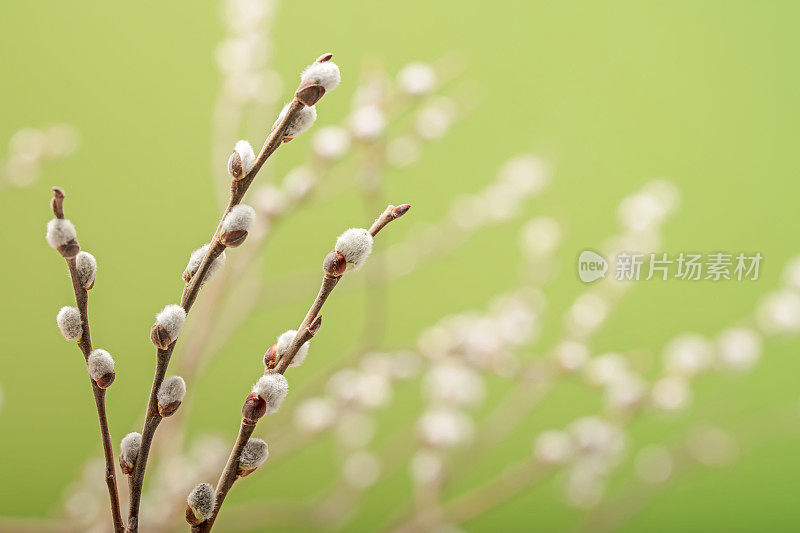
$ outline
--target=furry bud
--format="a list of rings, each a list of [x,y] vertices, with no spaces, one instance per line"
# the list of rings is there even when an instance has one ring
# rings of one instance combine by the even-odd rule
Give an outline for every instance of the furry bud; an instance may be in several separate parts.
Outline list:
[[[338,66],[330,60],[333,54],[324,54],[313,63],[304,69],[301,75],[301,82],[295,95],[297,99],[307,106],[313,106],[325,94],[335,89],[341,81],[340,71]]]
[[[309,129],[316,119],[317,115],[314,105],[302,108],[299,112],[289,124],[284,134],[284,141],[290,140]],[[288,111],[291,104],[286,104],[283,108],[273,126],[273,130],[282,122]]]
[[[151,330],[151,340],[155,346],[162,350],[166,350],[172,342],[177,339],[184,325],[186,317],[186,312],[180,305],[170,304],[165,307],[156,317],[156,321]]]
[[[327,254],[323,263],[323,269],[328,277],[335,278],[343,275],[347,267],[347,262],[343,254],[335,250],[333,250]]]
[[[216,503],[215,493],[213,487],[208,483],[201,483],[194,488],[187,498],[187,505],[186,519],[191,525],[196,525],[212,517]]]
[[[158,408],[159,414],[163,417],[168,417],[175,413],[179,407],[186,393],[186,385],[184,380],[179,376],[172,376],[163,381],[157,393]]]
[[[276,373],[267,373],[253,386],[252,392],[256,393],[258,396],[266,402],[266,414],[271,414],[276,413],[288,391],[288,382],[282,374]]]
[[[241,478],[250,474],[258,467],[265,462],[269,455],[269,451],[267,443],[261,439],[255,438],[250,438],[245,445],[239,457],[238,474]]]
[[[106,351],[101,349],[96,349],[92,351],[87,359],[87,370],[92,380],[94,380],[98,387],[102,389],[108,388],[113,382],[115,378],[114,361],[110,354]]]
[[[120,467],[123,473],[127,475],[131,474],[135,466],[141,444],[141,435],[137,432],[133,432],[126,435],[121,441],[119,461]]]
[[[97,266],[95,257],[91,254],[81,250],[76,256],[76,267],[78,274],[79,281],[85,290],[90,290],[94,285]]]
[[[275,364],[277,361],[277,344],[273,344],[273,345],[269,347],[264,356],[264,363],[267,370],[274,368]]]
[[[205,244],[191,253],[189,261],[182,277],[186,283],[190,282],[192,278],[197,272],[209,248],[209,244]],[[213,261],[209,267],[203,280],[204,283],[211,279],[214,274],[224,265],[225,259],[225,252],[223,251]]]
[[[267,410],[267,405],[264,399],[263,399],[256,393],[252,391],[247,397],[242,409],[242,414],[243,418],[252,424],[265,415]]]
[[[74,257],[81,251],[76,239],[77,235],[75,227],[69,220],[57,218],[49,221],[47,225],[46,238],[51,247],[57,250],[63,257],[68,258]]]
[[[278,359],[281,359],[285,356],[297,333],[297,330],[288,330],[278,337],[276,345],[276,350]],[[306,341],[298,350],[295,354],[290,364],[293,367],[300,366],[306,358],[310,347]]]
[[[407,65],[399,72],[397,77],[399,84],[404,92],[412,96],[421,96],[432,91],[436,83],[436,72],[431,66],[424,63],[415,62]]]
[[[360,141],[369,142],[375,141],[383,134],[386,127],[386,119],[384,114],[378,106],[372,104],[368,104],[355,110],[352,114],[349,122],[351,131],[354,137]]]
[[[334,250],[342,254],[348,264],[353,264],[356,269],[362,265],[370,254],[372,250],[373,238],[367,229],[360,228],[351,228],[338,237]]]
[[[224,218],[221,229],[220,241],[223,245],[231,247],[236,247],[243,243],[247,236],[249,230],[255,219],[255,210],[249,206],[244,204],[240,204],[233,207],[229,213]]]
[[[82,322],[79,310],[75,307],[66,306],[61,308],[57,316],[57,324],[64,337],[69,341],[75,341],[80,339],[82,335]]]
[[[228,170],[232,178],[237,181],[248,175],[254,166],[256,157],[253,149],[249,142],[245,140],[241,140],[236,143],[235,148],[228,161]]]

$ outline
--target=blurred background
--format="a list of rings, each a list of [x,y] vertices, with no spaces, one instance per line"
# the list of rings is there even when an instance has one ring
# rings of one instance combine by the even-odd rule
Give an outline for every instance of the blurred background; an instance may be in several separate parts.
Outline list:
[[[213,234],[227,193],[226,157],[240,137],[260,147],[303,67],[328,50],[342,69],[343,84],[319,103],[316,125],[272,156],[245,200],[259,212],[259,227],[201,294],[169,369],[188,381],[187,401],[157,432],[143,513],[143,530],[185,530],[182,501],[195,483],[216,480],[238,428],[242,401],[263,370],[262,354],[281,332],[298,326],[318,289],[321,262],[341,230],[369,225],[387,204],[411,203],[413,211],[379,235],[371,263],[346,277],[323,310],[325,322],[305,364],[286,373],[292,388],[280,413],[262,420],[255,434],[270,443],[271,457],[256,473],[236,483],[217,523],[218,531],[380,531],[402,526],[425,531],[577,531],[797,530],[800,432],[797,343],[800,317],[799,219],[796,214],[800,105],[795,2],[543,2],[500,0],[479,8],[454,2],[314,3],[244,0],[121,4],[10,0],[0,10],[1,186],[4,351],[0,363],[0,530],[106,531],[108,524],[96,418],[78,349],[63,340],[53,322],[59,308],[74,301],[64,263],[43,239],[52,185],[61,185],[83,249],[95,255],[100,268],[89,300],[94,344],[114,354],[118,376],[107,397],[114,447],[127,432],[139,430],[156,358],[147,334],[157,311],[179,299],[186,259]],[[764,258],[756,281],[652,281],[582,284],[576,273],[577,256],[584,250],[670,253],[760,252]]]

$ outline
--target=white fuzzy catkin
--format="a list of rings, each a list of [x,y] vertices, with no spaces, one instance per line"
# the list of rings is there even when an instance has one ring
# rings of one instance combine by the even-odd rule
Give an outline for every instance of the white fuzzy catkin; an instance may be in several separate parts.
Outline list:
[[[253,208],[244,204],[238,204],[232,208],[223,221],[221,231],[224,233],[241,230],[248,231],[254,222],[256,214]]]
[[[293,138],[308,130],[313,124],[317,117],[316,106],[307,106],[302,108],[298,114],[289,124],[284,135],[285,138]],[[285,104],[273,126],[273,128],[277,127],[285,117],[291,104]]]
[[[268,445],[264,440],[256,438],[250,438],[245,445],[239,457],[239,466],[243,469],[247,470],[255,468],[264,463],[268,457],[269,453]]]
[[[297,330],[288,330],[280,335],[277,340],[277,355],[279,359],[282,357],[291,344],[297,334]],[[308,354],[309,348],[309,343],[305,342],[300,348],[294,356],[290,365],[293,367],[300,366],[305,360]]]
[[[315,152],[320,158],[331,161],[341,158],[348,150],[350,146],[350,138],[348,132],[343,128],[336,126],[327,126],[318,130],[314,135],[312,139],[312,146]]]
[[[89,287],[94,283],[97,266],[95,257],[91,254],[81,250],[76,257],[76,266],[80,284],[85,288]]]
[[[430,65],[419,62],[414,62],[405,66],[398,74],[397,79],[403,91],[412,96],[419,96],[429,93],[434,87],[436,83],[436,72]]]
[[[87,360],[87,367],[89,375],[94,381],[98,381],[107,374],[114,372],[114,361],[111,355],[107,351],[100,349],[95,349],[90,354]]]
[[[312,81],[317,84],[322,86],[327,93],[333,90],[339,85],[341,79],[340,70],[337,64],[331,61],[326,61],[319,63],[313,63],[305,68],[301,74],[301,81]]]
[[[372,251],[373,238],[367,229],[360,228],[351,228],[338,237],[334,249],[343,255],[347,263],[353,264],[355,268],[359,268],[365,261]]]
[[[172,341],[177,339],[185,324],[186,314],[185,310],[181,306],[174,304],[168,304],[156,317],[156,323],[166,331]]]
[[[252,391],[265,401],[267,407],[266,414],[274,414],[279,408],[288,391],[288,382],[282,374],[274,373],[269,373],[260,378],[257,383],[253,386]]]
[[[373,141],[379,138],[382,134],[386,126],[386,119],[382,111],[376,105],[366,105],[355,110],[350,118],[350,128],[355,138],[364,141]]]
[[[242,176],[246,176],[252,169],[255,163],[256,156],[253,148],[247,140],[240,140],[236,143],[234,151],[238,153],[240,158],[242,167]]]
[[[72,341],[80,339],[82,335],[82,323],[79,310],[75,307],[66,306],[61,308],[57,316],[57,324],[62,334],[67,340]]]
[[[206,520],[212,516],[216,503],[214,489],[209,483],[201,483],[196,486],[189,495],[187,499],[188,504],[197,517]]]
[[[165,406],[177,402],[181,402],[185,396],[186,392],[186,385],[184,379],[179,376],[171,376],[163,381],[157,393],[158,406]]]
[[[76,229],[69,219],[51,219],[47,225],[46,238],[51,247],[56,249],[66,244],[77,237]]]
[[[192,276],[196,274],[209,248],[209,244],[205,244],[191,253],[187,268],[187,269]],[[210,265],[203,281],[204,283],[210,280],[215,273],[225,264],[225,252],[223,251]]]
[[[135,464],[141,444],[141,434],[137,432],[133,432],[128,434],[122,439],[120,447],[121,451],[121,457],[125,463],[131,465]]]

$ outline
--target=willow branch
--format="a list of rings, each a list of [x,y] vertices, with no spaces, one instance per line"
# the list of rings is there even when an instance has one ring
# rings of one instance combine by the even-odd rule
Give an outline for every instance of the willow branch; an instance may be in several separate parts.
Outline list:
[[[107,419],[105,403],[105,389],[99,387],[91,377],[90,382],[95,402],[99,422],[105,462],[105,479],[109,495],[113,523],[115,532],[123,532],[123,527],[118,492],[116,481],[114,456]],[[82,334],[77,343],[86,361],[92,351],[92,345],[90,327],[88,317],[88,292],[81,284],[78,273],[75,256],[65,258],[72,282],[77,307],[81,318]],[[54,197],[51,202],[51,206],[56,218],[64,219],[63,207],[64,191],[57,187],[53,187]]]
[[[293,341],[272,369],[268,367],[267,372],[284,374],[300,348],[314,336],[321,326],[321,318],[320,311],[343,275],[333,275],[326,269],[319,291],[297,332]],[[223,502],[238,477],[239,458],[243,448],[254,431],[257,421],[243,418],[241,422],[239,433],[226,465],[218,481],[215,493],[216,502],[212,517],[193,527],[191,531],[205,533],[210,531],[220,511]],[[372,225],[368,231],[374,237],[391,222],[404,215],[410,208],[410,204],[404,204],[396,207],[390,204]]]
[[[295,120],[305,105],[295,97],[281,122],[270,133],[260,151],[253,167],[243,178],[232,182],[230,199],[217,227],[207,252],[198,269],[184,289],[180,305],[188,314],[198,295],[212,262],[224,251],[225,247],[220,241],[220,231],[224,218],[233,207],[239,204],[261,168],[269,157],[274,153],[284,140],[285,134],[291,122]],[[156,370],[148,402],[139,453],[130,480],[131,490],[127,530],[131,533],[138,531],[138,520],[146,466],[154,435],[162,418],[158,412],[157,393],[164,379],[171,356],[177,341],[174,341],[164,350],[158,348]]]

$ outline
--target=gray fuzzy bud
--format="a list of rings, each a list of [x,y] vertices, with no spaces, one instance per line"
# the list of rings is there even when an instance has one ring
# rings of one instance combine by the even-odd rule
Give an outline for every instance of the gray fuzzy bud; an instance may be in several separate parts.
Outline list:
[[[239,460],[239,466],[241,470],[250,470],[256,468],[265,462],[269,454],[268,446],[266,442],[257,438],[250,438],[245,445],[241,453]]]
[[[316,62],[306,67],[301,74],[301,81],[306,82],[312,82],[318,84],[324,88],[326,93],[335,89],[341,81],[341,76],[339,67],[333,61],[326,61],[324,62]]]
[[[359,268],[366,260],[372,250],[373,238],[367,229],[360,228],[351,228],[338,237],[334,249],[343,255],[348,263],[353,264],[355,268]]]
[[[186,317],[186,312],[181,306],[174,304],[169,304],[156,316],[156,324],[163,329],[172,342],[177,339],[184,326]]]
[[[301,109],[293,120],[289,124],[283,138],[291,139],[299,135],[309,129],[313,124],[317,118],[317,114],[315,106],[306,106]],[[280,113],[273,127],[274,128],[278,126],[284,118],[289,110],[290,104],[286,104]]]
[[[244,204],[240,204],[233,207],[230,212],[226,215],[221,228],[221,232],[225,233],[233,231],[249,231],[255,219],[256,214],[253,208]]]
[[[187,265],[184,279],[188,282],[197,272],[209,248],[209,244],[205,244],[191,253],[189,261]],[[224,265],[225,259],[225,252],[223,251],[210,265],[203,280],[204,283],[211,279],[214,274]],[[186,274],[188,274],[188,279],[186,279]]]
[[[288,382],[283,374],[275,373],[267,373],[257,381],[251,390],[264,400],[267,408],[266,414],[271,414],[276,413],[288,391]]]
[[[157,398],[159,409],[174,405],[176,410],[177,407],[184,398],[186,393],[186,385],[184,380],[179,376],[172,376],[163,381],[157,393]]]
[[[97,265],[95,257],[91,254],[82,250],[76,257],[76,265],[79,281],[85,290],[88,290],[92,288],[94,284]]]
[[[297,334],[297,330],[288,330],[278,337],[276,345],[277,358],[280,359],[284,356],[291,344]],[[309,351],[309,343],[307,342],[302,345],[294,356],[290,365],[290,366],[295,367],[300,366],[305,360]]]
[[[55,249],[65,245],[77,237],[76,229],[69,219],[53,219],[48,222],[47,227],[46,238],[50,246]]]
[[[212,516],[216,502],[214,488],[208,483],[201,483],[194,488],[187,498],[187,502],[197,519],[206,520]]]
[[[57,316],[57,324],[62,333],[67,340],[72,341],[79,340],[82,335],[82,322],[79,310],[75,307],[66,306],[61,308]]]
[[[92,351],[87,359],[87,369],[90,376],[101,388],[105,388],[113,382],[115,364],[113,358],[107,351],[100,349],[96,349]]]
[[[129,474],[135,465],[139,452],[141,444],[141,434],[137,432],[133,432],[128,434],[122,439],[120,447],[120,465],[124,473]]]

